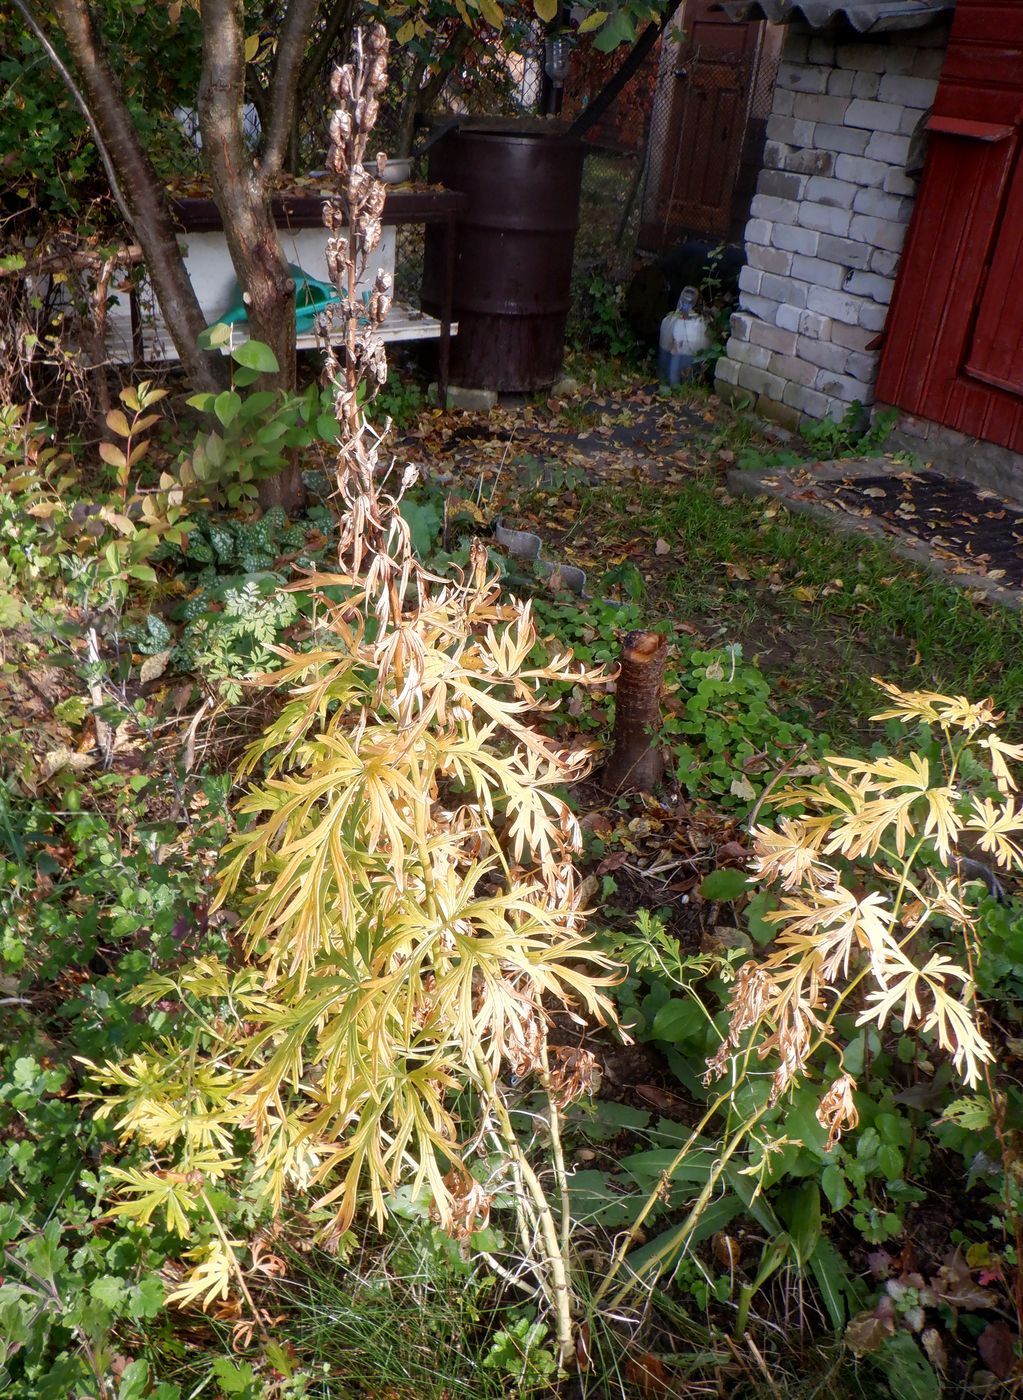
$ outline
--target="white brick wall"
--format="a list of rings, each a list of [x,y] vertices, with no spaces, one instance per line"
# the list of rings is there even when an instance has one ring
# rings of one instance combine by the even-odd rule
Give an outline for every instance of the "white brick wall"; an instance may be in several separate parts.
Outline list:
[[[787,32],[767,133],[764,161],[746,230],[747,265],[739,278],[741,311],[733,318],[726,353],[716,368],[720,383],[756,395],[759,409],[792,420],[798,415],[841,418],[851,402],[872,403],[878,356],[875,340],[884,327],[917,184],[904,171],[911,136],[933,101],[947,40],[947,22],[885,38],[847,43],[793,24]]]

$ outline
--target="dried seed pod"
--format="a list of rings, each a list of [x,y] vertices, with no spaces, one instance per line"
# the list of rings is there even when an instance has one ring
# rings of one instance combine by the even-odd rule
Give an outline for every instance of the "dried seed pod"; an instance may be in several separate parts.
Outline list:
[[[354,79],[353,70],[350,64],[336,66],[331,76],[330,87],[332,96],[340,103],[349,104],[354,96]]]

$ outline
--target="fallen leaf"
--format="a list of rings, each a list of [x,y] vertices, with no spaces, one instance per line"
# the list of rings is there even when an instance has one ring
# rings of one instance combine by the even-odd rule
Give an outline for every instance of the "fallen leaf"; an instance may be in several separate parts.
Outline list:
[[[140,679],[143,684],[160,678],[166,670],[174,649],[170,648],[145,658],[140,669]]]
[[[655,554],[659,556],[668,555],[671,551],[671,547],[666,540],[662,538],[657,538],[655,545]]]
[[[1000,1379],[1006,1379],[1014,1368],[1017,1336],[1004,1321],[997,1321],[989,1325],[980,1336],[977,1343],[979,1353],[986,1366]]]

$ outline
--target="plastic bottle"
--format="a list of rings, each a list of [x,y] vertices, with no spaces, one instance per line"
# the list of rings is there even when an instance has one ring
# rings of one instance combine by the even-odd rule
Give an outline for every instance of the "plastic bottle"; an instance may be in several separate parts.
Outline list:
[[[690,374],[698,353],[707,347],[709,339],[705,318],[694,310],[699,297],[698,289],[690,286],[683,289],[675,311],[665,316],[661,323],[658,356],[658,372],[661,382],[676,386]]]

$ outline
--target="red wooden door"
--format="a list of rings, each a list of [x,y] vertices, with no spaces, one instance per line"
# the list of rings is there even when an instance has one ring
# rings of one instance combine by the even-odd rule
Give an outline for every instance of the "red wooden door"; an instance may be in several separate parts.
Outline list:
[[[929,131],[927,158],[887,323],[877,389],[879,399],[972,436],[1023,451],[1023,118],[1023,6],[1013,0],[959,0]]]
[[[991,256],[981,288],[977,318],[965,367],[968,376],[1013,394],[1023,395],[1023,316],[1019,315],[1020,292],[1023,287],[1023,164],[1014,138],[1010,144],[1015,163],[1001,215],[996,227]]]
[[[764,26],[761,22],[734,23],[710,8],[717,0],[687,0],[683,21],[685,40],[678,49],[667,108],[666,134],[661,141],[653,221],[662,231],[662,241],[671,241],[681,231],[728,238],[733,221],[733,200],[738,178],[754,74]]]

